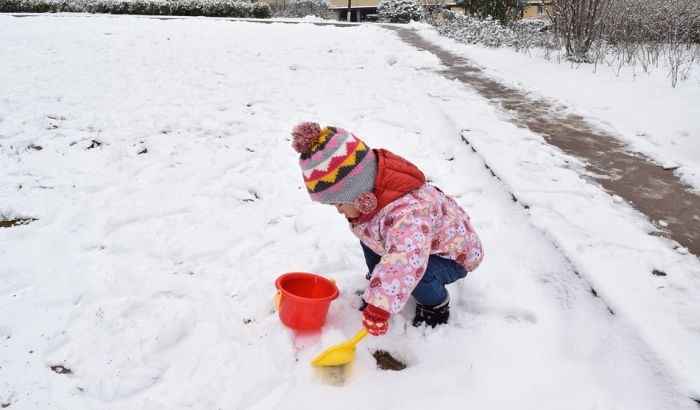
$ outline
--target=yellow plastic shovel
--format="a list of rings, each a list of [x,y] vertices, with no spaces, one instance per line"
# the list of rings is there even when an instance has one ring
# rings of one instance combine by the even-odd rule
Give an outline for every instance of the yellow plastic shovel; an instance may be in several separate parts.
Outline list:
[[[319,367],[344,365],[353,361],[357,343],[369,334],[364,327],[356,333],[354,337],[342,343],[327,349],[318,355],[311,363],[315,366]]]

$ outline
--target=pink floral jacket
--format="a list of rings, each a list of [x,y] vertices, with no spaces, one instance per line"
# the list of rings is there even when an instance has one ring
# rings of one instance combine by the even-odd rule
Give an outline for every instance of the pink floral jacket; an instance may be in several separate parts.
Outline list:
[[[481,243],[470,222],[469,216],[465,212],[454,200],[435,187],[426,183],[421,187],[402,196],[385,206],[368,221],[353,226],[352,231],[362,242],[381,257],[381,261],[374,269],[368,288],[363,295],[364,301],[392,313],[397,313],[402,310],[413,290],[421,279],[426,269],[429,255],[434,254],[454,260],[471,273],[482,262],[483,254]]]

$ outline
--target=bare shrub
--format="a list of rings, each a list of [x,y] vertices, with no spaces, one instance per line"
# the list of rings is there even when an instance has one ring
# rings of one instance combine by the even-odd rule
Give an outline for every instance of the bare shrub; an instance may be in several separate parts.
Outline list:
[[[642,2],[634,0],[613,0],[610,15],[606,22],[603,34],[603,41],[608,45],[609,51],[606,56],[609,65],[618,69],[627,65],[635,69],[639,67],[644,74],[661,65],[667,69],[672,86],[687,79],[694,65],[700,62],[700,3],[696,0],[650,0]]]
[[[590,62],[589,50],[594,42],[600,38],[604,22],[608,16],[611,0],[554,0],[548,14],[553,24],[556,35],[563,40],[567,58],[575,62]]]

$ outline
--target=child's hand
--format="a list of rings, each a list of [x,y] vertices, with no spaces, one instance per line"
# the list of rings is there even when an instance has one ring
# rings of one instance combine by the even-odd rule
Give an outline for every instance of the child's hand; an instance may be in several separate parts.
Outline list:
[[[388,322],[390,315],[390,313],[369,303],[363,311],[362,320],[363,325],[369,333],[375,336],[380,336],[385,334],[388,329]]]

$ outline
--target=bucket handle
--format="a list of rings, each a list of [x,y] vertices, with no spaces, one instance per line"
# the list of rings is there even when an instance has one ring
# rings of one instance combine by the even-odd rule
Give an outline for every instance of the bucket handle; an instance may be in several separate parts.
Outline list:
[[[274,302],[275,310],[278,311],[280,306],[282,295],[282,291],[279,289],[277,289],[277,291],[275,295],[274,296]]]

